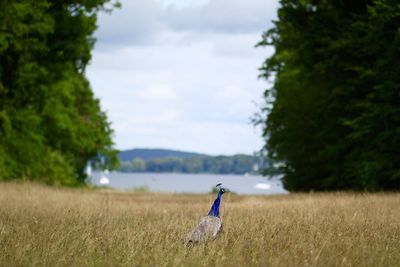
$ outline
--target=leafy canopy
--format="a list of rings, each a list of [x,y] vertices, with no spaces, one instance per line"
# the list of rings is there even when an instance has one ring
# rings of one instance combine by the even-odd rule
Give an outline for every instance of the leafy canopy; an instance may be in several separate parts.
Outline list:
[[[96,17],[99,10],[110,11],[114,4],[106,0],[72,0],[66,1],[46,0],[0,1],[0,180],[16,179],[43,180],[48,183],[72,185],[83,183],[85,178],[84,169],[89,160],[94,160],[103,157],[104,167],[114,167],[117,163],[116,151],[112,147],[112,130],[104,112],[100,110],[99,100],[95,98],[85,75],[85,69],[91,58],[91,53],[94,43],[93,33],[96,28]]]
[[[400,6],[397,0],[356,0],[352,1],[324,0],[281,0],[278,12],[278,20],[274,22],[274,27],[263,34],[260,46],[272,45],[275,49],[275,53],[265,61],[261,69],[261,77],[274,81],[273,85],[265,91],[266,104],[260,122],[264,127],[264,136],[270,157],[284,163],[284,184],[287,189],[297,191],[320,190],[389,190],[400,189],[400,83]]]

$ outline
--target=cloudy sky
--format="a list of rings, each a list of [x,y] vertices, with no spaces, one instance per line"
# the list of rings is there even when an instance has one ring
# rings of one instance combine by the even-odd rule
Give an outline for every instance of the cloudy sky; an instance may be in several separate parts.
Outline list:
[[[115,131],[114,140],[118,149],[141,148],[165,148],[192,151],[213,154],[253,153],[262,147],[261,130],[251,125],[250,118],[257,110],[257,103],[262,103],[262,93],[266,85],[265,81],[257,79],[258,69],[266,57],[272,53],[270,48],[254,48],[262,33],[271,26],[271,20],[276,17],[277,0],[124,0],[121,9],[110,14],[101,14],[98,21],[99,27],[96,33],[97,42],[93,54],[92,61],[86,72],[96,96],[100,98],[102,107],[106,111]]]

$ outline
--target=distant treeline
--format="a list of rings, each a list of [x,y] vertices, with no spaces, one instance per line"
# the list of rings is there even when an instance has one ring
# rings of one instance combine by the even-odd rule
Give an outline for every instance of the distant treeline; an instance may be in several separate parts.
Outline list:
[[[208,156],[187,158],[167,157],[162,158],[145,160],[140,158],[135,158],[131,160],[122,160],[121,162],[120,171],[125,172],[168,172],[191,173],[203,173],[234,174],[257,173],[260,167],[259,157],[247,155],[237,155],[233,156],[215,156],[217,157]]]

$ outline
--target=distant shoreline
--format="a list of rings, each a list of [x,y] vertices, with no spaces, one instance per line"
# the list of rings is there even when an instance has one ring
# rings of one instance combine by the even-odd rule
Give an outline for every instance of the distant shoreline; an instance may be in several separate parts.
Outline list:
[[[140,173],[144,172],[157,173],[191,173],[218,174],[236,174],[240,175],[251,174],[260,174],[262,170],[271,169],[273,165],[271,161],[259,153],[255,153],[252,155],[239,154],[230,156],[213,156],[192,152],[162,149],[132,149],[119,152],[119,156],[121,164],[118,170],[122,172],[131,173]]]

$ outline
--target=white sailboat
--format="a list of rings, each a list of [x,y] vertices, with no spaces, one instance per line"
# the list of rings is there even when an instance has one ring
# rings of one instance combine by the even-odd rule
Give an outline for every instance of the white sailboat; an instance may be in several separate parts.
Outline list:
[[[271,189],[271,185],[265,182],[261,181],[259,182],[256,184],[255,184],[254,188],[262,190],[267,190]]]
[[[107,169],[105,170],[102,172],[101,171],[101,176],[99,182],[102,185],[108,185],[110,183],[110,179],[107,176],[107,174],[110,172]]]

